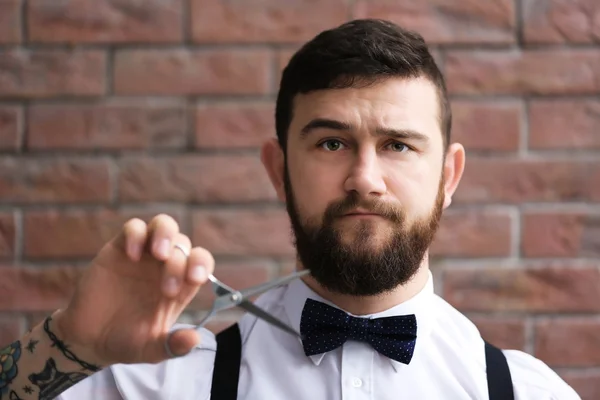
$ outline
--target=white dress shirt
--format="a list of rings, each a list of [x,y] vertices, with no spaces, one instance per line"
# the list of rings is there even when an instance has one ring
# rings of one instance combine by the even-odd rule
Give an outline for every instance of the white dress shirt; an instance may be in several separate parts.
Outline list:
[[[239,322],[243,345],[238,395],[239,400],[431,400],[440,399],[459,400],[488,399],[484,343],[476,326],[457,310],[434,293],[431,273],[427,285],[419,294],[406,302],[371,316],[375,318],[394,315],[415,314],[417,319],[417,339],[413,358],[409,365],[394,361],[376,352],[369,344],[349,340],[341,347],[328,353],[306,357],[299,339],[247,314]],[[155,364],[117,365],[105,369],[80,382],[62,394],[59,400],[103,399],[152,400],[209,400],[216,345],[214,334],[203,329],[201,344],[187,356]],[[557,374],[541,361],[522,351],[504,350],[512,377],[516,400],[580,400],[579,396]],[[256,304],[299,329],[302,309],[307,297],[333,305],[316,294],[299,279],[289,284],[270,291],[258,298]]]

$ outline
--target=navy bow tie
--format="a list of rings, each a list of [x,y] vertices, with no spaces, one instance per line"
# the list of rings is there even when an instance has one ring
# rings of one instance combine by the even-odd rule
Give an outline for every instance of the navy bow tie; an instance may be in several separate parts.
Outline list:
[[[408,365],[413,355],[416,339],[417,324],[415,315],[396,316],[373,319],[354,317],[341,310],[320,302],[311,299],[307,299],[302,312],[300,328],[304,350],[307,356],[328,352],[342,345],[349,339],[367,342],[378,352],[390,358]]]

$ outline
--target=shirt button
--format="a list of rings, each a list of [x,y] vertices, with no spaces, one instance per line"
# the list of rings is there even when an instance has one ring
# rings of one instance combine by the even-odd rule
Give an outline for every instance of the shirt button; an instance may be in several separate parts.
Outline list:
[[[354,387],[358,388],[362,386],[362,380],[358,378],[354,377],[351,382],[353,387]]]

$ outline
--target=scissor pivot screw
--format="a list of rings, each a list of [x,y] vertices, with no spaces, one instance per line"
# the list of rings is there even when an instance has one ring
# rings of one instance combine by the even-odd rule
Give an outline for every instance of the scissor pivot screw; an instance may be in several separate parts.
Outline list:
[[[238,300],[239,302],[240,298],[239,294],[235,293],[237,294],[232,294],[231,297],[232,300],[237,302]]]

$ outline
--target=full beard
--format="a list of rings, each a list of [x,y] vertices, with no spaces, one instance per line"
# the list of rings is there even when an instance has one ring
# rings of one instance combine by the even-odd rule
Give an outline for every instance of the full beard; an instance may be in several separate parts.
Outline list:
[[[435,204],[428,217],[415,221],[410,227],[406,227],[406,215],[398,208],[377,200],[361,199],[355,192],[351,192],[347,197],[328,206],[320,222],[302,220],[296,206],[287,168],[285,174],[286,207],[290,218],[299,260],[317,282],[328,291],[346,295],[359,296],[373,296],[386,293],[408,282],[417,272],[438,228],[443,209],[444,195],[444,180],[441,178]],[[379,215],[392,225],[391,232],[386,242],[381,244],[373,243],[376,238],[378,228],[373,221],[358,221],[352,243],[344,243],[342,231],[335,226],[342,216],[358,207]]]

